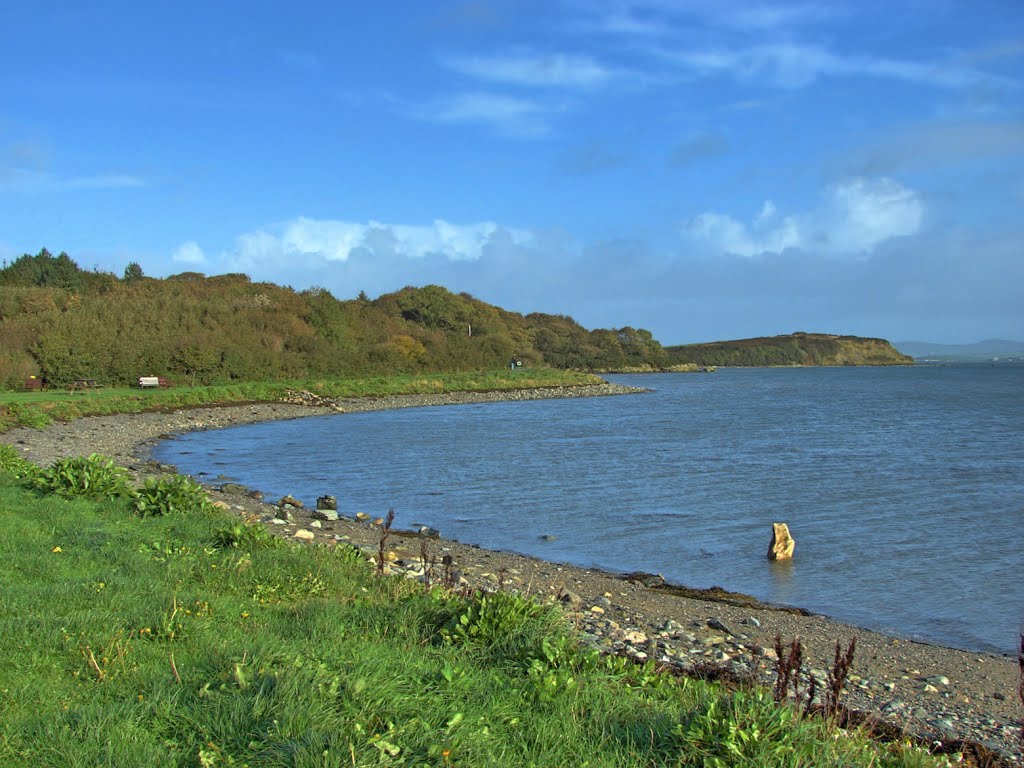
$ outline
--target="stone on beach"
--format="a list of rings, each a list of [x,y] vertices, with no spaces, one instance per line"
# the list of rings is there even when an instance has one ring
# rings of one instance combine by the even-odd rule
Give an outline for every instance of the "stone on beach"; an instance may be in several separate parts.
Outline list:
[[[773,561],[792,558],[795,547],[795,541],[792,537],[786,523],[773,523],[773,533],[768,552],[768,559]]]
[[[325,495],[317,498],[317,508],[315,509],[323,511],[337,511],[337,500],[335,496],[331,495]]]

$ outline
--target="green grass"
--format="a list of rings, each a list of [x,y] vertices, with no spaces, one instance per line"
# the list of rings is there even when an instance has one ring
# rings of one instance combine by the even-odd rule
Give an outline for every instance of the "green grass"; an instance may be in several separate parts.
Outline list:
[[[493,371],[415,375],[380,376],[332,380],[253,382],[224,385],[145,390],[121,388],[104,388],[72,393],[56,390],[41,392],[0,392],[0,432],[19,426],[41,428],[55,420],[69,420],[83,416],[141,412],[148,410],[249,402],[270,402],[283,400],[287,391],[299,389],[330,397],[374,397],[404,394],[422,394],[464,391],[488,391],[524,388],[566,386],[598,383],[602,380],[590,374],[550,369],[529,369],[521,371]]]
[[[916,751],[840,734],[818,720],[801,720],[760,692],[731,692],[582,651],[555,610],[507,594],[469,600],[401,578],[380,578],[354,550],[300,547],[265,536],[237,536],[237,518],[209,508],[140,518],[127,501],[92,501],[37,495],[0,473],[0,765],[9,766],[609,766],[926,766],[938,763]]]

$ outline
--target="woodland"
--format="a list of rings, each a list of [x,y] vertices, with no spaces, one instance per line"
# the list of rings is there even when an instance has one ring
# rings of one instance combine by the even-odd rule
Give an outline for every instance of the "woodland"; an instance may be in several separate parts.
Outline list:
[[[131,385],[141,376],[163,376],[181,385],[500,369],[515,360],[523,366],[594,371],[660,370],[668,364],[667,354],[648,330],[631,328],[587,330],[569,316],[539,313],[518,314],[439,286],[409,287],[371,299],[361,292],[354,299],[339,299],[322,286],[301,290],[253,280],[243,274],[206,275],[190,271],[159,279],[148,277],[137,263],[129,263],[122,275],[83,269],[66,253],[55,255],[45,249],[34,255],[26,254],[0,269],[0,389],[21,389],[32,375],[58,388],[84,378],[109,386]]]

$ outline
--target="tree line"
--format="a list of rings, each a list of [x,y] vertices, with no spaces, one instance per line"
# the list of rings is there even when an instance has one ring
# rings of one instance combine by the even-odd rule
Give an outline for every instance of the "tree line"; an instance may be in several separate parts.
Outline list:
[[[181,384],[207,384],[276,379],[335,378],[397,373],[444,372],[497,369],[518,358],[524,365],[601,371],[662,369],[667,363],[667,355],[648,330],[631,328],[586,330],[569,316],[537,313],[521,315],[439,286],[409,287],[375,298],[338,299],[321,286],[299,291],[270,283],[254,282],[244,274],[209,276],[191,271],[161,279],[146,277],[137,263],[128,264],[123,275],[81,269],[65,252],[55,256],[45,249],[34,255],[26,254],[0,269],[0,388],[19,389],[28,375],[40,376],[55,386],[63,386],[85,377],[109,385],[129,385],[142,375],[166,376]]]

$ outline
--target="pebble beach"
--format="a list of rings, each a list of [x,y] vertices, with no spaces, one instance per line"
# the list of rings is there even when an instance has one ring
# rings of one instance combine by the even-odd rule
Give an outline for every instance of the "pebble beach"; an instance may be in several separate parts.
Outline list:
[[[444,557],[467,587],[515,589],[559,602],[588,645],[641,660],[655,660],[681,674],[716,674],[771,683],[776,635],[786,644],[798,636],[803,644],[809,673],[823,679],[839,641],[844,649],[856,637],[856,652],[844,702],[847,708],[892,733],[904,733],[954,753],[962,750],[977,764],[1024,765],[1021,730],[1024,707],[1018,698],[1019,668],[1015,658],[942,647],[879,634],[801,611],[762,604],[746,596],[678,589],[649,574],[615,574],[480,548],[417,531],[401,531],[415,522],[397,519],[389,543],[389,571],[412,578],[424,578],[423,553],[439,561]],[[43,430],[23,428],[0,434],[0,442],[15,445],[27,459],[43,467],[62,457],[98,453],[109,456],[139,479],[175,469],[152,461],[150,451],[157,442],[188,431],[221,428],[262,421],[409,407],[541,398],[622,395],[638,392],[635,388],[607,384],[578,387],[329,400],[298,391],[285,403],[267,403],[95,417],[51,425]],[[341,492],[337,518],[276,499],[263,499],[258,489],[207,483],[213,499],[236,513],[261,522],[282,537],[331,546],[354,545],[375,556],[381,532],[373,524],[386,510],[346,510]]]

